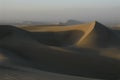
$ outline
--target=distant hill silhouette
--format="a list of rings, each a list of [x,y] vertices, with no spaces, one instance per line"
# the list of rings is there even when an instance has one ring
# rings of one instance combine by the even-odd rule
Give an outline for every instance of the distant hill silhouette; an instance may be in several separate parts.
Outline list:
[[[71,20],[73,19],[66,21],[68,22],[62,23],[61,21],[60,25],[73,25],[80,24],[84,23],[77,20]]]

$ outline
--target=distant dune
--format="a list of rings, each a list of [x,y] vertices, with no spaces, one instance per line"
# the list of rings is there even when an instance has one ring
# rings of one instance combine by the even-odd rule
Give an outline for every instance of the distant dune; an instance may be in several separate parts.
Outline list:
[[[16,69],[16,65],[20,67],[24,67],[25,69],[30,68],[37,69],[39,73],[39,70],[51,72],[49,76],[53,73],[68,75],[74,76],[74,79],[67,78],[63,77],[63,79],[64,80],[79,80],[77,79],[86,80],[91,80],[89,79],[80,78],[80,77],[93,78],[99,79],[116,80],[120,78],[120,38],[119,33],[114,30],[108,28],[100,23],[96,21],[95,22],[77,25],[69,26],[49,26],[45,27],[39,26],[26,26],[19,28],[13,26],[5,25],[0,25],[0,48],[8,53],[7,60],[2,53],[0,59],[1,69],[5,68],[6,70],[5,66],[6,64],[9,68],[8,64],[13,66],[10,69],[13,67]],[[56,80],[62,80],[62,79],[58,79],[61,78],[57,76]],[[13,56],[9,58],[10,55],[14,55]],[[17,68],[17,70],[22,68]],[[49,79],[45,79],[43,80],[47,80]],[[12,59],[15,58],[15,60]],[[38,73],[35,74],[38,75]],[[36,77],[35,80],[37,80]]]
[[[112,26],[112,29],[116,30],[120,30],[120,25],[115,25],[117,26]]]

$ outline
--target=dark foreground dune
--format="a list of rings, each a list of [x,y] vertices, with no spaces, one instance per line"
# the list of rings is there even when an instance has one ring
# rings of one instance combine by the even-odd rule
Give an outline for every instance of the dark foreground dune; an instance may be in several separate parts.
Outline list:
[[[119,79],[120,77],[120,38],[119,33],[114,30],[112,30],[97,22],[93,22],[93,23],[84,24],[72,26],[49,27],[22,27],[22,29],[7,25],[1,25],[0,28],[0,47],[2,51],[1,50],[0,65],[0,70],[5,73],[4,74],[8,73],[11,74],[16,73],[17,75],[16,76],[20,75],[26,77],[30,76],[34,80],[40,79],[45,80],[49,80],[50,78],[53,80],[92,80],[90,79],[85,79],[80,77],[82,77],[98,79],[115,80]],[[45,76],[49,77],[44,79],[43,76]],[[42,71],[46,71],[47,72],[42,72]],[[27,73],[30,72],[32,73]],[[22,74],[24,73],[25,75]],[[24,80],[26,79],[21,79]]]

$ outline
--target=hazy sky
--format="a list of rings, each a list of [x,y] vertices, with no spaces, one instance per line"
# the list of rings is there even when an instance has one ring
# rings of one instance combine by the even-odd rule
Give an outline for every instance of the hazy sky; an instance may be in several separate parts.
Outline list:
[[[120,22],[120,0],[0,0],[0,21],[24,21],[28,20],[37,21],[64,21],[70,19],[75,19],[83,21],[84,20],[93,21],[91,20],[106,21],[115,21]]]

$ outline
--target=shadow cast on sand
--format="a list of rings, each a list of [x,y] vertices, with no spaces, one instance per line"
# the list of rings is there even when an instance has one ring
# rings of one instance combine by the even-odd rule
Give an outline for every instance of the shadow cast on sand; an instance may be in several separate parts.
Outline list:
[[[67,46],[75,44],[78,40],[79,42],[79,40],[84,34],[85,33],[79,30],[70,30],[72,31],[67,31],[53,32],[31,32],[32,36],[41,43],[52,46],[66,46],[69,45]]]

